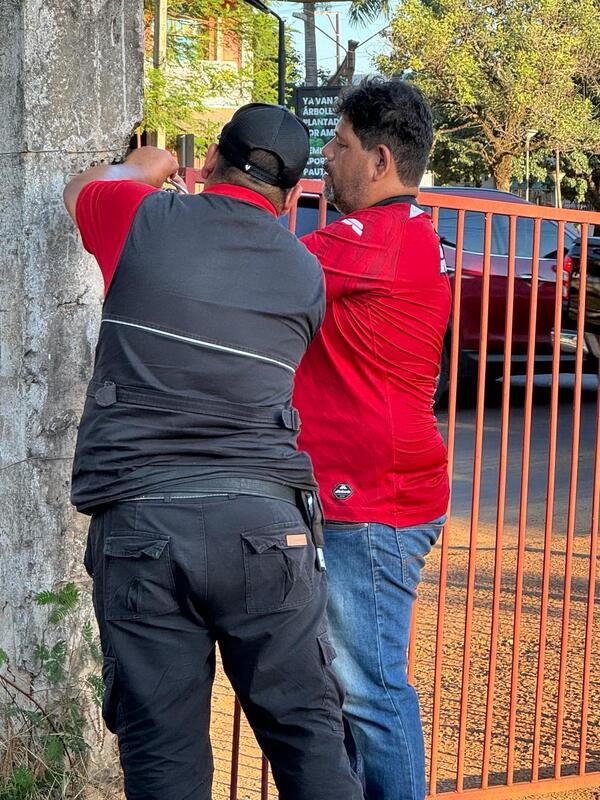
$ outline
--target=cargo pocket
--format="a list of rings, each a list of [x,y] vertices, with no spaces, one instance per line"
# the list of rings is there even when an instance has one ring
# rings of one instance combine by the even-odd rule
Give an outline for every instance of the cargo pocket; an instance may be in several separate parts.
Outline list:
[[[328,633],[324,632],[317,637],[325,686],[323,698],[323,706],[327,711],[330,724],[333,730],[339,733],[343,732],[343,724],[341,708],[345,694],[343,687],[336,674],[332,664],[336,656],[336,652],[332,644],[329,639]]]
[[[178,607],[170,559],[169,540],[157,538],[155,534],[139,532],[128,534],[112,535],[106,538],[104,549],[105,571],[105,615],[107,620],[136,619],[170,613]]]
[[[116,659],[111,657],[105,657],[103,661],[102,676],[105,688],[102,705],[102,716],[105,722],[107,729],[113,734],[117,732],[117,715],[119,703],[117,670],[116,665]]]
[[[248,532],[242,533],[242,541],[246,587],[246,604],[248,613],[262,613],[279,611],[304,605],[311,599],[315,556],[314,548],[308,531],[295,523],[283,523],[268,526]]]

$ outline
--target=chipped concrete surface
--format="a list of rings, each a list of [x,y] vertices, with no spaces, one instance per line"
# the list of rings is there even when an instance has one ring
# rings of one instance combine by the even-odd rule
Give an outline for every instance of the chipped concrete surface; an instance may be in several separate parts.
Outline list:
[[[141,0],[4,0],[0,5],[0,159],[4,201],[0,221],[0,559],[0,646],[23,676],[33,669],[32,646],[47,615],[36,611],[31,602],[36,592],[71,579],[88,588],[80,564],[87,520],[73,511],[69,503],[70,470],[77,425],[90,372],[101,304],[101,279],[94,261],[83,249],[77,233],[62,204],[62,191],[68,177],[100,158],[110,158],[122,151],[142,113],[143,50]]]

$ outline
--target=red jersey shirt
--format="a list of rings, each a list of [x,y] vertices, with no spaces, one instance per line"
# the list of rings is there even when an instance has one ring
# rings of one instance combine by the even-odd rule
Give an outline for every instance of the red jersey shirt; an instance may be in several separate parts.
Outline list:
[[[410,203],[399,202],[362,209],[302,238],[303,243],[320,260],[325,275],[327,306],[324,324],[303,358],[296,376],[294,400],[303,421],[298,445],[312,457],[326,519],[359,522],[376,522],[402,528],[432,521],[446,512],[449,498],[446,449],[433,412],[433,398],[443,342],[451,306],[451,291],[439,241],[428,214]]]

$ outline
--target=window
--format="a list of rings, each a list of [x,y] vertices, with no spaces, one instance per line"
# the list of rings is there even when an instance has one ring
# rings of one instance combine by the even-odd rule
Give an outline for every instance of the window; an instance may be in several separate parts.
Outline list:
[[[466,211],[465,215],[464,232],[464,251],[480,254],[484,252],[485,215],[481,212]],[[492,215],[491,250],[493,255],[508,256],[510,220],[507,215]],[[533,253],[533,242],[534,220],[527,218],[517,218],[516,235],[516,257],[531,258]],[[439,235],[445,244],[456,248],[458,211],[451,209],[440,208],[437,229]],[[540,258],[556,258],[558,231],[558,223],[550,220],[543,220],[541,224],[540,239]],[[565,224],[564,243],[566,252],[578,240],[578,232],[570,226]]]

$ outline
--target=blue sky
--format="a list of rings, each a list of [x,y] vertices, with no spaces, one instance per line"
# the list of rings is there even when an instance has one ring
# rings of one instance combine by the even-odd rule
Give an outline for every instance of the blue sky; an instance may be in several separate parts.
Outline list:
[[[329,7],[330,11],[340,11],[340,42],[345,47],[349,38],[363,42],[386,26],[386,20],[382,17],[365,26],[354,26],[349,24],[348,17],[349,2],[334,2]],[[303,22],[293,17],[293,12],[302,12],[303,7],[301,2],[274,2],[272,8],[284,18],[288,27],[293,30],[294,45],[303,58],[304,53]],[[373,64],[373,56],[385,50],[385,39],[379,34],[362,46],[358,48],[356,53],[357,57],[356,74],[362,74],[375,71]],[[336,70],[335,43],[317,30],[317,45],[318,67],[331,72]],[[333,17],[325,15],[318,11],[316,17],[317,26],[327,32],[335,39],[334,25],[335,21]],[[346,53],[341,49],[341,59]]]

